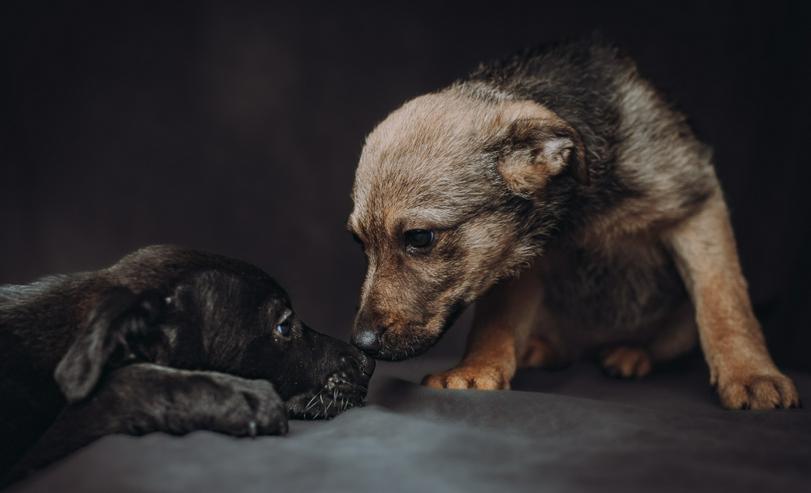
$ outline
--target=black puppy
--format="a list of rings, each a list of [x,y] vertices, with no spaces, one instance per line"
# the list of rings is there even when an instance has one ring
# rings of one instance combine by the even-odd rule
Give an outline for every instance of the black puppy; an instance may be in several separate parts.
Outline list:
[[[330,417],[345,409],[362,404],[375,362],[347,344],[318,333],[305,326],[293,311],[287,294],[270,276],[250,264],[220,256],[168,246],[152,246],[129,255],[110,268],[94,272],[51,277],[26,285],[0,287],[0,475],[17,463],[14,474],[44,465],[102,436],[117,433],[142,434],[157,431],[178,434],[204,429],[238,436],[287,433],[287,415],[296,418]]]

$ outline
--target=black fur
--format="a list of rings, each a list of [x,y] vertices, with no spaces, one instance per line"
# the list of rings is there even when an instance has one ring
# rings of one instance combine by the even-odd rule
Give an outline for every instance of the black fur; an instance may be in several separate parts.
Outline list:
[[[528,224],[544,224],[545,228],[530,227],[536,232],[549,230],[552,224],[557,237],[587,225],[595,214],[608,210],[628,198],[644,196],[648,187],[635,181],[632,176],[622,175],[616,170],[619,150],[627,136],[620,131],[623,112],[628,112],[618,95],[620,87],[638,83],[639,77],[635,61],[617,47],[597,36],[588,39],[541,46],[525,50],[505,58],[482,64],[466,78],[456,83],[478,97],[489,99],[507,96],[512,99],[536,101],[554,112],[574,128],[583,142],[590,186],[578,186],[571,173],[560,176],[544,191],[547,197],[544,209],[533,212],[542,215]],[[672,185],[682,199],[685,210],[696,209],[713,191],[699,175]],[[672,147],[702,146],[695,139],[685,119],[669,102],[662,100],[658,103],[668,111],[674,138],[681,141]],[[507,208],[525,209],[527,204],[516,204],[514,199]],[[709,155],[711,151],[706,147],[692,151]]]
[[[588,152],[590,172],[598,176],[606,173],[616,156],[617,133],[619,125],[620,111],[615,101],[615,88],[619,77],[633,67],[633,62],[608,45],[590,40],[529,49],[502,60],[480,65],[467,79],[472,82],[482,82],[512,95],[517,99],[535,100],[550,109],[578,131]]]
[[[225,257],[168,246],[153,246],[135,252],[108,269],[87,273],[50,277],[25,286],[0,286],[0,392],[4,403],[0,411],[0,474],[24,457],[10,477],[41,466],[101,436],[113,433],[141,434],[156,431],[180,434],[203,428],[233,435],[282,434],[287,431],[287,416],[298,418],[330,417],[347,408],[362,404],[374,362],[351,346],[308,329],[295,314],[290,315],[290,336],[284,336],[275,330],[278,321],[291,307],[287,294],[270,276],[252,265]]]
[[[541,210],[528,203],[511,198],[507,208],[517,208],[541,216],[526,224],[537,234],[536,224],[546,225],[539,231],[549,231],[552,224],[555,236],[578,227],[589,220],[593,213],[603,211],[626,198],[643,194],[629,180],[620,178],[615,171],[619,139],[620,109],[615,90],[636,70],[634,62],[614,47],[599,40],[592,39],[575,42],[569,42],[527,49],[509,57],[480,65],[467,79],[460,81],[459,85],[477,88],[481,85],[488,90],[475,92],[482,98],[493,97],[492,88],[507,94],[512,98],[536,101],[554,112],[577,131],[585,149],[585,164],[589,187],[578,186],[578,180],[570,173],[557,177],[554,184],[546,189],[545,207]]]

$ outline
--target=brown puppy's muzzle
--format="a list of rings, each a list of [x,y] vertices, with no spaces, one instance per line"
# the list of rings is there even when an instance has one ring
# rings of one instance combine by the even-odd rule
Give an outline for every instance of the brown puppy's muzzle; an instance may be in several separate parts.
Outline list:
[[[455,302],[438,318],[402,326],[387,326],[379,322],[380,317],[362,311],[357,317],[351,340],[353,344],[367,355],[380,360],[397,361],[406,359],[420,355],[437,343],[442,336],[455,321],[464,308],[464,302]]]
[[[375,325],[370,328],[357,327],[352,336],[352,343],[367,355],[375,359],[391,361],[398,361],[417,356],[431,347],[440,339],[441,333],[432,335],[418,328],[393,329]]]
[[[392,354],[402,352],[394,338],[395,332],[403,332],[397,329],[390,330],[385,324],[381,323],[381,317],[372,311],[364,311],[362,310],[356,319],[351,341],[360,350],[367,355],[377,359],[403,359],[401,358],[392,357]]]
[[[378,325],[372,325],[374,326],[356,328],[352,336],[352,343],[363,352],[373,357],[383,348],[383,337],[386,331],[386,328]]]

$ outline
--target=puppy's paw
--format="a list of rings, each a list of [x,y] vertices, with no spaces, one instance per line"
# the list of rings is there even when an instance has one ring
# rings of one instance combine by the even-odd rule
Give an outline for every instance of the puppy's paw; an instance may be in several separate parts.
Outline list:
[[[276,392],[271,383],[264,380],[249,380],[238,378],[232,378],[226,383],[228,395],[223,404],[223,408],[214,415],[212,430],[235,436],[280,435],[286,434],[288,430],[288,421],[285,403]]]
[[[509,379],[504,371],[500,368],[492,366],[460,366],[441,373],[429,375],[423,379],[422,384],[428,387],[436,388],[455,389],[503,390],[510,389],[510,384]]]
[[[767,373],[748,372],[734,372],[729,375],[719,375],[716,387],[723,407],[730,409],[743,409],[762,410],[780,408],[791,408],[800,406],[799,395],[795,386],[789,378],[775,370]]]
[[[519,368],[558,368],[565,365],[559,351],[549,342],[545,339],[537,336],[531,336],[527,341],[526,347],[518,363]]]
[[[649,374],[652,369],[652,361],[647,351],[639,347],[623,346],[618,346],[603,350],[600,356],[600,361],[606,373],[613,377],[624,378],[628,379],[633,378],[640,378]]]

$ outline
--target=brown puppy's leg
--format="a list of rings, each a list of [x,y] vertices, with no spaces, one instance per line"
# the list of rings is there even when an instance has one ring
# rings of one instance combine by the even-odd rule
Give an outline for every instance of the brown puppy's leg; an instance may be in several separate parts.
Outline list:
[[[696,346],[698,338],[694,309],[688,301],[681,306],[669,318],[657,325],[658,331],[654,339],[643,346],[621,345],[610,346],[602,350],[599,355],[600,362],[608,375],[623,378],[640,378],[649,374],[657,363],[670,361],[689,352]]]
[[[517,278],[500,283],[494,287],[477,302],[473,325],[468,341],[466,353],[461,363],[456,367],[445,372],[426,376],[422,383],[428,387],[460,389],[471,388],[492,390],[497,389],[508,389],[518,365],[518,355],[524,355],[530,332],[536,327],[541,309],[541,288],[539,278],[533,270],[527,270]]]
[[[777,369],[768,352],[762,332],[752,310],[746,283],[741,271],[727,209],[719,190],[698,213],[679,224],[669,235],[669,242],[673,249],[679,269],[693,301],[699,330],[699,337],[710,371],[711,384],[716,386],[723,406],[732,409],[763,409],[798,406],[799,397],[793,382]]]
[[[565,366],[567,362],[564,357],[560,349],[548,338],[535,335],[530,335],[527,340],[522,355],[519,359],[518,368],[559,368]]]
[[[652,360],[648,351],[644,348],[637,346],[631,346],[620,345],[607,348],[600,353],[600,361],[607,374],[614,377],[623,378],[640,378],[649,374],[652,369]]]
[[[691,302],[686,301],[673,315],[670,319],[665,322],[657,335],[646,347],[654,364],[671,361],[692,351],[698,343],[698,328],[696,322],[696,315]]]

